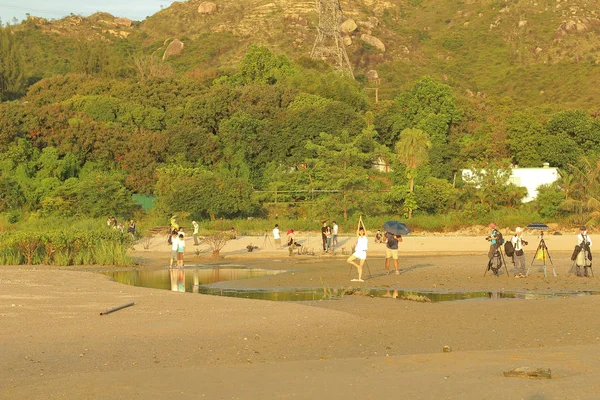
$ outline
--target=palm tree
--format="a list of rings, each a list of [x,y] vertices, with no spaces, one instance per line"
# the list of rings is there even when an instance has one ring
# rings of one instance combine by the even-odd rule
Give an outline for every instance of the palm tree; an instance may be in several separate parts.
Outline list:
[[[564,202],[561,204],[561,208],[575,213],[578,220],[583,222],[593,228],[600,224],[600,158],[593,156],[585,156],[580,159],[579,165],[568,165],[571,169],[572,173],[569,180],[569,191]],[[566,190],[563,181],[563,190]]]
[[[432,144],[428,134],[420,129],[409,128],[402,131],[400,135],[400,139],[396,144],[395,149],[400,162],[407,167],[406,175],[409,180],[409,191],[412,195],[414,191],[414,181],[417,168],[427,162],[429,154]],[[408,219],[412,218],[412,206],[408,210]]]

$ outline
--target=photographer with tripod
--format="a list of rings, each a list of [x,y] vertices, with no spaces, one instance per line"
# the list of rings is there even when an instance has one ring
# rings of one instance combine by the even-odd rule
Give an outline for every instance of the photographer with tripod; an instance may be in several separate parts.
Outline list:
[[[494,223],[490,223],[488,226],[491,230],[489,236],[485,239],[490,242],[490,248],[488,254],[488,259],[491,261],[499,247],[501,246],[502,236],[500,232],[498,231],[496,226]]]
[[[490,269],[495,276],[499,276],[500,271],[503,265],[506,271],[508,277],[509,275],[505,260],[501,250],[504,243],[504,240],[501,232],[499,231],[494,223],[491,223],[488,225],[491,230],[490,235],[485,239],[490,242],[490,248],[488,254],[488,262],[486,270],[484,277],[486,274]]]

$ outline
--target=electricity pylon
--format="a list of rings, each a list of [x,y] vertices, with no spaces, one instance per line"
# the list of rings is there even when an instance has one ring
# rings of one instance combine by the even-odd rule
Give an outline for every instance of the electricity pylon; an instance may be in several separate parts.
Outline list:
[[[333,67],[354,80],[353,72],[344,45],[340,30],[340,26],[342,22],[343,15],[341,7],[340,0],[316,0],[316,7],[319,14],[319,24],[317,30],[317,36],[310,55],[312,59],[320,59],[335,63]]]

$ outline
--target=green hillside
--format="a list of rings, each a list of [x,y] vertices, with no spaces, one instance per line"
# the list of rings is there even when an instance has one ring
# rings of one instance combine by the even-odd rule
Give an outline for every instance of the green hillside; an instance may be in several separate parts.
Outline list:
[[[356,79],[352,81],[334,72],[329,64],[309,59],[318,20],[313,1],[224,0],[214,3],[196,1],[178,2],[139,23],[104,13],[52,21],[32,17],[18,25],[0,30],[0,188],[0,211],[40,215],[131,213],[130,193],[157,194],[157,212],[165,214],[188,210],[199,218],[275,215],[322,218],[323,214],[351,216],[364,211],[376,215],[416,211],[416,215],[457,213],[452,222],[484,218],[490,213],[520,207],[521,190],[513,187],[503,190],[509,163],[532,168],[547,162],[563,171],[569,184],[548,189],[543,203],[527,206],[522,215],[577,218],[594,209],[589,188],[598,185],[584,180],[600,153],[599,85],[598,1],[354,0],[341,2],[345,12],[343,36]],[[486,185],[460,181],[460,170],[469,167],[494,171]],[[384,162],[393,173],[376,172],[371,165]],[[100,193],[109,194],[101,205],[93,202]],[[422,160],[401,156],[422,153]],[[380,81],[366,79],[376,70]]]
[[[600,1],[575,0],[497,1],[414,0],[400,1],[353,0],[341,2],[346,18],[354,20],[358,27],[347,35],[352,43],[346,48],[359,81],[371,69],[377,70],[381,78],[381,96],[390,99],[402,88],[407,88],[417,78],[427,75],[455,87],[459,95],[497,98],[510,97],[518,106],[540,106],[590,108],[599,95],[600,81],[596,72],[600,62],[600,19],[598,12]],[[207,15],[197,12],[201,1],[178,2],[141,22],[133,22],[103,14],[96,14],[89,18],[69,17],[59,21],[49,21],[33,18],[17,27],[24,45],[29,48],[28,61],[33,65],[30,73],[34,78],[73,71],[75,55],[82,43],[106,45],[106,53],[119,53],[123,58],[137,53],[152,54],[162,57],[168,44],[176,38],[184,43],[183,54],[169,60],[179,73],[227,68],[239,61],[251,43],[263,45],[294,60],[308,57],[314,41],[318,18],[313,1],[222,0],[216,3],[216,11]],[[364,33],[379,38],[387,48],[382,52],[360,39]]]

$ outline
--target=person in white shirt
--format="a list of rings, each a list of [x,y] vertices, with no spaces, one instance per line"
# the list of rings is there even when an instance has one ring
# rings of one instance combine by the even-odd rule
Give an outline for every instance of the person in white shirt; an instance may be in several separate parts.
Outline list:
[[[362,278],[362,273],[364,264],[366,259],[368,247],[368,239],[366,235],[364,227],[360,227],[358,231],[358,237],[354,252],[347,260],[348,263],[356,267],[358,271],[358,279],[353,279],[350,281],[363,282],[365,281]],[[355,258],[359,260],[359,265],[354,262]]]
[[[333,246],[337,246],[338,244],[338,238],[337,240],[338,232],[339,228],[336,222],[337,221],[333,221],[332,229],[333,241]]]
[[[576,270],[577,276],[589,276],[589,268],[590,270],[592,265],[591,258],[591,251],[592,241],[590,237],[588,236],[586,226],[580,226],[580,232],[577,237],[579,251],[577,255],[575,260],[577,269]],[[583,267],[583,271],[581,270]]]
[[[198,236],[199,230],[199,226],[198,222],[194,220],[192,223],[194,229],[193,230],[193,234],[194,246],[198,246],[199,244]]]
[[[272,231],[274,239],[274,243],[277,248],[280,248],[281,246],[281,240],[279,228],[278,224],[277,223]]]
[[[515,229],[515,235],[511,239],[513,246],[514,250],[514,254],[513,258],[515,266],[515,278],[524,278],[526,273],[526,259],[524,253],[523,246],[528,244],[522,237],[523,230],[520,226]]]
[[[170,259],[169,268],[173,268],[173,262],[175,261],[177,265],[177,263],[179,243],[178,235],[176,231],[173,231],[171,238],[171,254]]]

